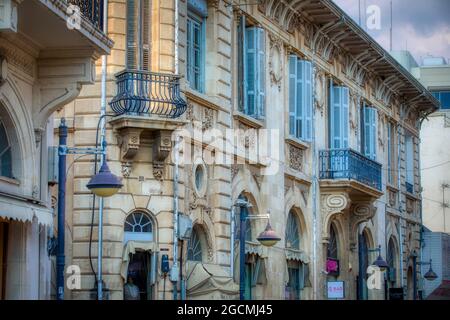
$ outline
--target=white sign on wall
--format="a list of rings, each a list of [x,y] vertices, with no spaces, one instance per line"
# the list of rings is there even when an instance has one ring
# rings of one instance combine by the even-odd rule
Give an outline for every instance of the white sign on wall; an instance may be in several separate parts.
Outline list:
[[[345,285],[344,281],[331,281],[327,282],[327,298],[330,299],[344,299],[345,297]]]

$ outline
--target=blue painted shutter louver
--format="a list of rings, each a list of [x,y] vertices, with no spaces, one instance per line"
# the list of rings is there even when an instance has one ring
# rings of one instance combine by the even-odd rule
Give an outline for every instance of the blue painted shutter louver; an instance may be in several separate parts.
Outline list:
[[[331,92],[330,129],[330,137],[331,149],[344,149],[348,148],[349,122],[349,89],[346,87],[335,86],[331,88]]]
[[[246,72],[247,92],[246,90],[247,99],[245,113],[251,116],[256,117],[264,116],[265,98],[265,34],[264,29],[256,27],[250,27],[246,29]]]
[[[297,136],[296,129],[296,120],[297,112],[296,114],[297,98],[296,90],[297,74],[297,57],[292,54],[289,58],[289,134],[293,136]]]
[[[291,55],[289,59],[289,101],[290,125],[289,129],[290,135],[303,140],[310,141],[312,136],[312,67],[311,62],[304,60],[300,60],[296,55]]]
[[[372,160],[376,160],[376,137],[377,133],[376,130],[377,112],[375,108],[366,105],[364,108],[364,155]]]

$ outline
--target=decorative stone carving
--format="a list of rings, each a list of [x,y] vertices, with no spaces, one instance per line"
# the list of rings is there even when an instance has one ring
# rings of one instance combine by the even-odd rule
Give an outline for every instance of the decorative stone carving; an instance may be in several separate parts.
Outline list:
[[[0,87],[5,83],[7,78],[8,72],[8,65],[7,61],[5,57],[0,56]]]
[[[293,169],[299,171],[303,170],[303,150],[292,145],[289,145],[289,166]]]
[[[415,200],[411,198],[407,197],[406,198],[406,212],[409,214],[413,214],[415,211]]]
[[[232,164],[231,167],[231,180],[233,181],[236,175],[238,174],[239,170],[240,169],[238,164]]]
[[[170,153],[172,148],[171,131],[159,130],[156,135],[153,144],[153,174],[155,179],[162,180],[164,176],[164,162]]]
[[[350,221],[349,228],[350,248],[352,249],[356,248],[357,240],[358,226],[362,223],[367,221],[371,219],[375,216],[376,212],[376,207],[370,202],[357,202],[353,203],[350,209]]]
[[[283,42],[281,38],[269,32],[270,45],[270,49],[269,54],[270,55],[269,62],[269,72],[270,76],[271,84],[277,86],[279,91],[281,90],[282,79],[283,71],[282,56],[283,58]]]
[[[188,103],[186,113],[185,111],[186,117],[186,119],[190,121],[195,121],[196,119],[194,113],[194,106],[190,103]]]
[[[320,205],[322,213],[322,231],[323,229],[322,236],[324,242],[327,242],[329,238],[329,227],[332,219],[335,215],[343,213],[350,205],[350,200],[346,193],[332,193],[330,194],[325,194],[321,195],[321,205]]]
[[[128,178],[129,178],[131,174],[132,162],[126,161],[124,162],[122,162],[121,169],[121,170],[123,177]]]
[[[135,157],[139,150],[140,144],[140,136],[143,129],[129,128],[120,130],[118,141],[121,149],[121,158],[124,162],[128,160],[131,161]]]
[[[378,143],[382,150],[384,150],[385,146],[385,137],[384,137],[386,130],[387,132],[386,125],[386,117],[384,113],[378,112]]]
[[[261,189],[262,182],[263,178],[263,177],[264,176],[259,173],[253,173],[252,175],[258,187],[258,189]]]
[[[326,99],[325,95],[326,91],[326,80],[324,71],[316,67],[315,68],[315,107],[320,111],[321,115],[322,116],[323,116],[325,108],[326,103]]]
[[[388,191],[389,201],[389,206],[394,207],[397,205],[397,193],[394,191],[390,190]]]
[[[204,131],[209,129],[213,126],[214,122],[214,110],[207,108],[205,108],[204,111],[204,116],[202,124],[202,130]]]
[[[350,128],[355,134],[356,136],[358,133],[358,109],[360,101],[360,95],[352,90],[350,92],[350,101],[349,120]]]

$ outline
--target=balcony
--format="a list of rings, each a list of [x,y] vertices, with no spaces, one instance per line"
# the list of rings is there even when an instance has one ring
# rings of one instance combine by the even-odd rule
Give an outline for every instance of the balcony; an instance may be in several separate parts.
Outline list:
[[[116,75],[117,81],[117,94],[112,100],[110,104],[112,109],[118,116],[123,115],[145,117],[149,117],[178,118],[186,111],[187,105],[180,95],[180,76],[170,74],[156,73],[144,71],[125,70]]]
[[[104,4],[103,0],[67,0],[68,5],[74,5],[79,7],[81,15],[87,19],[98,29],[103,31],[103,8]]]
[[[349,189],[350,193],[355,193],[367,195],[377,198],[382,195],[382,165],[370,159],[351,149],[335,149],[333,150],[324,150],[320,151],[319,156],[321,186],[325,186],[333,188],[345,188]]]

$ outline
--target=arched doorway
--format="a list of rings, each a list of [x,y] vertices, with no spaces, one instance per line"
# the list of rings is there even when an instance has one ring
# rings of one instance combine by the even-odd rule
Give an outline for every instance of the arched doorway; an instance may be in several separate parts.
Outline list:
[[[329,241],[327,245],[326,269],[328,277],[332,277],[335,281],[340,273],[339,249],[338,234],[335,225],[331,223],[330,228],[330,232]]]
[[[390,288],[395,288],[396,286],[397,281],[398,259],[398,253],[396,243],[394,238],[390,237],[388,244],[387,257],[387,262],[389,266],[388,275],[388,283]]]
[[[285,234],[285,249],[287,254],[287,258],[286,262],[287,266],[287,273],[288,277],[285,289],[285,298],[288,300],[301,300],[301,293],[305,286],[306,267],[303,262],[299,259],[301,247],[301,237],[302,233],[301,226],[297,212],[293,209],[291,209],[288,215]]]
[[[358,282],[358,290],[357,294],[358,300],[368,300],[367,274],[367,270],[369,266],[369,241],[367,232],[364,231],[358,236],[358,244],[359,244],[358,248],[359,268],[358,279],[357,284]]]
[[[407,300],[414,300],[414,281],[413,268],[411,267],[409,267],[407,273]]]
[[[135,211],[128,215],[125,221],[124,228],[124,243],[128,261],[124,290],[124,300],[150,300],[155,298],[156,272],[157,268],[156,259],[156,255],[154,243],[154,227],[152,219],[147,213],[140,211]]]

